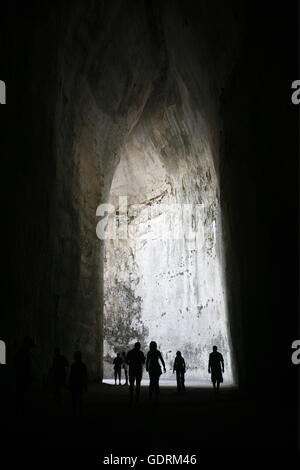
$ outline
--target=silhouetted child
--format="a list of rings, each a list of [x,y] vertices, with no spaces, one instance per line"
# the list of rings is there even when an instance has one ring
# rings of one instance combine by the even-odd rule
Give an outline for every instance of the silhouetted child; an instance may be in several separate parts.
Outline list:
[[[61,394],[62,390],[65,386],[66,380],[66,368],[69,364],[65,357],[60,354],[60,349],[55,347],[54,353],[52,369],[51,373],[54,396],[56,402],[59,406],[61,403]]]
[[[160,351],[157,349],[157,345],[155,341],[150,341],[150,349],[147,354],[146,365],[146,370],[148,371],[150,380],[149,391],[149,396],[150,400],[154,391],[157,401],[159,397],[159,379],[162,372],[161,367],[159,361],[163,365],[164,371],[166,373],[165,363],[162,356]]]
[[[115,385],[117,384],[117,377],[119,381],[119,385],[121,385],[121,371],[123,360],[119,353],[116,354],[118,355],[114,358],[113,363],[114,367],[114,371]]]
[[[176,372],[177,388],[178,391],[185,390],[185,374],[186,368],[184,359],[182,356],[180,351],[177,351],[173,367],[173,373]]]
[[[16,399],[17,413],[21,415],[24,414],[25,410],[26,399],[31,385],[33,381],[32,354],[32,349],[36,347],[34,341],[28,335],[24,339],[23,344],[17,353],[15,357],[15,363],[16,385]]]
[[[125,383],[122,385],[128,385],[128,365],[126,359],[126,353],[124,352],[122,352],[122,367],[124,371],[125,377]]]
[[[132,404],[133,399],[134,385],[136,382],[136,402],[138,402],[140,393],[140,385],[142,378],[143,369],[143,365],[145,362],[145,357],[142,351],[140,351],[141,346],[140,342],[136,342],[133,349],[129,351],[126,357],[126,360],[129,365],[129,374],[130,404]]]
[[[223,378],[222,371],[224,374],[224,360],[222,354],[217,351],[217,346],[213,346],[213,351],[214,352],[210,353],[209,359],[208,372],[211,373],[211,380],[213,384],[214,389],[215,393],[219,391],[220,383],[223,382]]]
[[[69,382],[70,388],[72,394],[73,408],[74,415],[82,416],[83,402],[83,393],[87,391],[88,378],[87,373],[87,369],[85,365],[82,361],[82,355],[80,351],[74,352],[74,362],[71,367]]]

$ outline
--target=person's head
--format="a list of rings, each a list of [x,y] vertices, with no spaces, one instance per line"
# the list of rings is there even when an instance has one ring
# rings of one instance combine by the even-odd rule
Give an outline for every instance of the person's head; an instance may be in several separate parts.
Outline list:
[[[150,347],[149,345],[151,351],[153,351],[157,349],[157,343],[155,341],[151,341],[150,343]]]
[[[176,355],[177,357],[181,357],[181,352],[179,351],[177,351]]]
[[[117,353],[117,357],[120,357],[120,353]]]
[[[136,350],[140,350],[141,346],[140,342],[136,342],[134,346],[134,347]]]
[[[216,352],[217,352],[218,349],[217,346],[213,346],[213,351]]]
[[[124,352],[122,352],[122,356],[125,357],[126,355],[126,353]]]
[[[73,356],[75,362],[80,362],[82,358],[82,353],[80,351],[76,351]]]
[[[60,350],[57,346],[54,350],[54,354],[55,356],[59,356],[60,354]]]

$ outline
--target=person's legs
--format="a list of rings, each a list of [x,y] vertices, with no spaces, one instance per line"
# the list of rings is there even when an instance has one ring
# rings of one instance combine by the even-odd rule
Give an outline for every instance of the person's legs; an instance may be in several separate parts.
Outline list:
[[[154,389],[154,380],[152,375],[149,375],[150,382],[149,385],[149,397],[151,400],[152,396]]]
[[[136,378],[136,402],[140,401],[139,400],[140,392],[140,388],[141,378],[142,378],[139,374]]]
[[[53,392],[54,400],[57,404],[58,402],[58,384],[54,383],[53,388]]]
[[[57,383],[57,384],[54,385],[54,397],[55,401],[59,407],[61,404],[61,385]]]
[[[181,380],[180,371],[176,370],[176,374],[177,386],[177,391],[179,392],[181,389]]]
[[[77,412],[77,392],[74,390],[72,390],[72,401],[73,411],[73,415],[76,416]]]
[[[119,381],[119,385],[121,385],[121,368],[117,370],[118,379]]]
[[[82,417],[83,411],[83,392],[84,391],[80,390],[78,392],[78,413],[80,417]]]
[[[115,367],[114,372],[115,386],[117,383],[117,371]]]
[[[181,371],[181,386],[183,391],[185,391],[185,372],[183,371]]]
[[[133,397],[134,385],[135,379],[135,375],[133,373],[129,372],[129,382],[130,398],[130,403],[132,403]]]
[[[128,385],[128,373],[127,369],[124,369],[125,375],[125,385]]]
[[[157,375],[155,378],[154,386],[156,398],[157,402],[159,398],[159,391],[160,393],[159,386],[159,378]]]
[[[58,394],[57,398],[58,402],[58,406],[61,406],[62,402],[62,387],[63,386],[59,385],[58,390]]]

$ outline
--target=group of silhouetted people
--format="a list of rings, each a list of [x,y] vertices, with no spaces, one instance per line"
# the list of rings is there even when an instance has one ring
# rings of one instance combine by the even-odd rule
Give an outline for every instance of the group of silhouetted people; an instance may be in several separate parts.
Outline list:
[[[121,372],[123,367],[126,381],[123,385],[128,385],[128,374],[129,378],[130,402],[133,403],[134,388],[135,386],[135,399],[138,403],[140,394],[140,387],[143,371],[143,365],[146,364],[146,370],[149,374],[150,383],[149,386],[149,397],[150,400],[154,394],[157,402],[160,390],[159,387],[159,381],[162,371],[166,372],[165,363],[161,353],[158,349],[155,341],[151,341],[146,359],[144,354],[141,350],[141,346],[140,342],[136,342],[133,349],[126,354],[124,351],[121,356],[119,352],[113,361],[114,368],[115,386],[119,380],[119,385],[121,385]],[[219,390],[220,384],[223,382],[224,362],[222,354],[217,351],[217,346],[213,346],[213,351],[209,356],[208,371],[211,375],[211,380],[216,394]],[[177,388],[178,392],[186,390],[185,385],[185,378],[186,366],[185,361],[180,351],[177,351],[173,366],[173,373],[176,373]],[[127,365],[129,368],[129,375],[127,371]]]
[[[73,356],[74,361],[71,366],[69,376],[68,387],[71,392],[72,396],[73,412],[75,416],[81,416],[83,408],[83,394],[87,391],[88,379],[87,367],[82,361],[82,354],[80,351],[76,351]],[[67,360],[60,352],[60,348],[55,348],[52,367],[50,370],[50,384],[52,387],[55,399],[58,405],[61,406],[61,399],[62,391],[67,385],[66,381],[67,375],[66,368],[70,366]]]
[[[62,392],[64,388],[68,387],[72,396],[73,412],[75,416],[81,416],[83,408],[83,394],[87,390],[88,380],[87,367],[82,361],[82,355],[80,351],[76,351],[73,356],[74,361],[71,366],[68,383],[67,382],[67,369],[69,366],[67,359],[62,355],[59,348],[55,348],[52,365],[49,371],[48,382],[53,394],[56,404],[60,407],[62,399]],[[22,346],[17,353],[15,357],[16,393],[17,414],[23,415],[25,410],[25,404],[30,386],[34,380],[34,376],[32,362],[32,349],[36,347],[34,341],[28,336],[25,338]]]
[[[130,403],[133,403],[134,388],[135,386],[135,399],[138,403],[140,394],[140,387],[143,371],[143,366],[146,362],[146,369],[149,374],[150,381],[149,390],[149,397],[152,398],[154,392],[157,401],[159,394],[159,379],[162,372],[161,365],[163,366],[164,372],[166,372],[165,363],[161,354],[157,347],[156,342],[152,341],[150,344],[150,348],[146,358],[144,354],[141,350],[141,346],[140,342],[136,342],[133,349],[128,352],[127,355],[123,351],[122,356],[118,353],[113,362],[114,367],[115,385],[119,379],[119,385],[121,385],[121,370],[124,369],[126,381],[124,385],[127,385],[129,378]],[[127,371],[127,365],[129,368],[129,375]]]
[[[166,372],[166,366],[161,353],[158,349],[155,341],[151,341],[146,358],[141,349],[141,344],[136,342],[133,349],[126,353],[118,353],[113,362],[114,368],[115,384],[121,384],[121,371],[124,370],[125,378],[125,385],[129,385],[130,397],[130,403],[132,404],[135,390],[135,402],[139,401],[142,376],[144,363],[150,380],[149,389],[149,398],[154,397],[158,401],[160,391],[159,386],[159,381],[163,371]],[[87,367],[82,361],[82,355],[80,351],[76,351],[73,356],[74,361],[71,365],[68,382],[67,375],[68,361],[61,353],[59,348],[55,348],[52,365],[49,372],[48,382],[51,387],[57,406],[61,405],[63,388],[68,387],[71,392],[74,415],[81,416],[83,409],[83,394],[87,391],[88,381]],[[34,377],[31,352],[36,346],[33,340],[27,336],[15,357],[16,394],[18,414],[23,414],[28,393]],[[215,393],[219,391],[220,385],[223,381],[224,361],[222,354],[218,352],[217,347],[213,345],[213,351],[209,356],[208,368]],[[185,391],[185,380],[186,364],[181,352],[177,351],[173,366],[173,373],[176,373],[177,387],[178,392]]]

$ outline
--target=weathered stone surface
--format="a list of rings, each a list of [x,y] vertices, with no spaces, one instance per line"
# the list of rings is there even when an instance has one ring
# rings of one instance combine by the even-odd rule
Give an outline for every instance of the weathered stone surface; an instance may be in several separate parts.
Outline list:
[[[165,117],[163,127],[160,119],[140,119],[139,125],[131,131],[120,151],[121,158],[112,182],[109,202],[119,208],[119,197],[128,196],[129,211],[127,237],[122,239],[127,222],[118,227],[122,222],[121,214],[117,225],[114,218],[110,218],[109,234],[116,235],[116,239],[105,241],[104,284],[104,350],[106,379],[113,376],[112,364],[114,353],[129,349],[135,341],[140,341],[144,350],[148,350],[150,341],[155,339],[166,360],[167,376],[171,377],[174,358],[177,350],[181,351],[187,363],[187,379],[208,380],[207,361],[213,345],[217,344],[225,357],[226,383],[233,383],[231,340],[228,325],[224,272],[221,219],[219,199],[219,187],[205,126],[193,122],[195,115],[188,108],[185,115],[181,105],[182,99],[178,94],[177,105],[162,107],[161,112]],[[182,138],[183,128],[186,137]],[[159,115],[158,108],[155,117]]]

